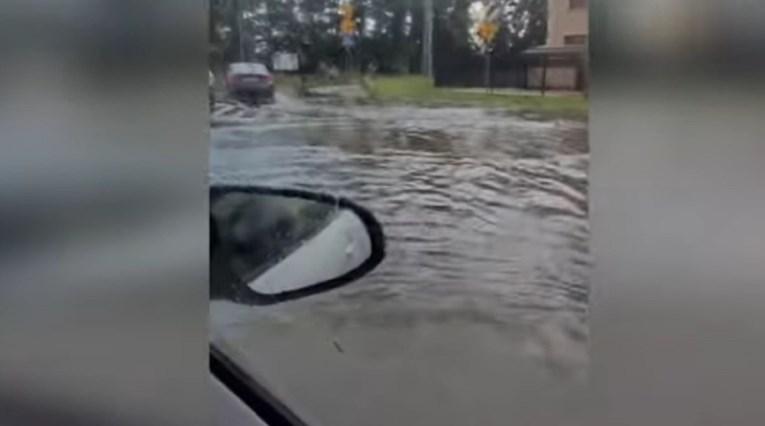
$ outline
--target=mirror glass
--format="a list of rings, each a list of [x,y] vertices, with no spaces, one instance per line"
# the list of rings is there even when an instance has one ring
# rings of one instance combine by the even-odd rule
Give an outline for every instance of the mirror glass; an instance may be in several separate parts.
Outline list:
[[[258,304],[272,303],[315,293],[341,285],[360,273],[360,268],[371,269],[370,262],[378,263],[382,255],[382,242],[378,235],[379,226],[371,215],[346,200],[330,196],[296,191],[285,191],[250,188],[213,188],[210,195],[211,226],[211,298]]]

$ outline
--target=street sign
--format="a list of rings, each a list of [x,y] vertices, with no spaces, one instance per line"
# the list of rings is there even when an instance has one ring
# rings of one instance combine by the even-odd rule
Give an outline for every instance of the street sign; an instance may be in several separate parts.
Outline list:
[[[297,71],[299,68],[299,61],[297,53],[283,52],[278,52],[273,55],[272,61],[273,63],[273,67],[275,71]]]
[[[342,44],[344,48],[349,49],[353,48],[355,45],[355,40],[353,36],[348,34],[347,34],[342,37]]]
[[[476,30],[476,34],[480,40],[481,48],[485,56],[485,85],[488,91],[491,93],[492,82],[491,81],[492,56],[494,41],[499,31],[499,23],[501,12],[505,5],[503,1],[494,1],[484,9]]]
[[[352,18],[354,13],[354,7],[350,3],[346,3],[340,6],[340,11],[343,16]]]
[[[355,21],[343,19],[341,22],[341,32],[344,34],[353,34],[356,30],[356,25]]]
[[[353,0],[348,0],[340,6],[340,13],[342,17],[340,24],[340,29],[342,36],[342,45],[345,50],[345,70],[350,71],[352,64],[352,51],[356,43],[354,36],[357,30],[357,25],[355,17],[355,9],[351,2]]]
[[[477,32],[479,36],[483,41],[487,45],[491,44],[496,36],[499,28],[495,22],[491,22],[485,21],[480,24]]]
[[[340,25],[340,29],[342,34],[348,35],[352,34],[356,32],[357,26],[354,15],[355,13],[354,7],[348,2],[340,7],[340,11],[342,18]]]
[[[499,26],[500,16],[505,4],[503,1],[492,1],[489,5],[485,6],[481,11],[478,17],[478,24],[475,32],[483,45],[483,48],[488,49],[496,37],[499,30]]]

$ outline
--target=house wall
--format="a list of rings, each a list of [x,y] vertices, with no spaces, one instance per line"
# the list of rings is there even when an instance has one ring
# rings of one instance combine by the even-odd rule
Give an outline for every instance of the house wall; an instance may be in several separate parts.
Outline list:
[[[589,29],[588,8],[570,9],[570,0],[548,0],[548,32],[546,46],[560,47],[565,45],[565,36],[570,35],[588,35]]]
[[[571,0],[548,0],[548,29],[546,47],[561,47],[566,46],[566,36],[588,36],[589,30],[588,7],[578,8],[572,8]],[[546,87],[550,89],[567,90],[580,90],[580,68],[578,64],[574,63],[563,64],[557,63],[548,66],[546,76]],[[541,88],[543,71],[541,66],[535,65],[529,67],[527,73],[527,88]]]

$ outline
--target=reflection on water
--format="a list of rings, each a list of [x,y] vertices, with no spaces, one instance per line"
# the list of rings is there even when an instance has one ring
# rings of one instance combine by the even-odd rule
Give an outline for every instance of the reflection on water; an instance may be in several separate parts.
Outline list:
[[[387,238],[387,258],[376,270],[360,281],[310,301],[260,311],[257,325],[233,314],[238,307],[213,308],[213,320],[247,323],[236,332],[257,340],[256,328],[277,317],[285,321],[305,314],[338,333],[347,328],[414,330],[425,324],[486,327],[497,331],[494,339],[512,342],[512,351],[532,359],[556,377],[580,373],[586,363],[588,272],[590,267],[587,186],[588,149],[586,123],[562,121],[529,121],[493,112],[474,109],[438,109],[361,107],[351,110],[325,108],[281,109],[277,106],[259,113],[258,119],[247,125],[215,127],[212,132],[211,181],[293,187],[329,192],[351,198],[371,210],[383,224]]]

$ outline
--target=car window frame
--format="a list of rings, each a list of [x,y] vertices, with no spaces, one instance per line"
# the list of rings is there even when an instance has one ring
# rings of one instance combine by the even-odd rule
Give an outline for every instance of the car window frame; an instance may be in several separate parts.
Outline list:
[[[256,414],[259,419],[270,426],[308,426],[308,424],[264,386],[237,364],[214,344],[210,342],[209,349],[209,372],[237,398]]]

